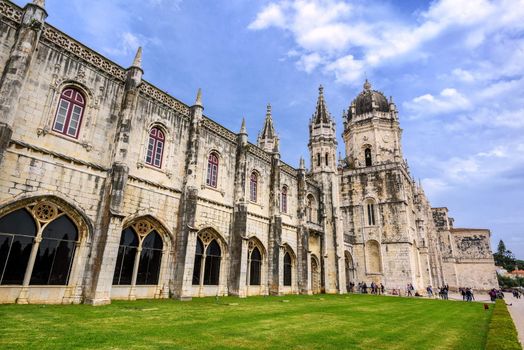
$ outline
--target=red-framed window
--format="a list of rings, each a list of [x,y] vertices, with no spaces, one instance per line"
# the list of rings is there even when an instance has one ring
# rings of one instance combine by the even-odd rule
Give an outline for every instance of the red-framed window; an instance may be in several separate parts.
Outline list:
[[[288,190],[286,186],[285,185],[282,189],[281,194],[281,210],[283,213],[287,213],[287,194]]]
[[[258,176],[256,172],[252,172],[250,178],[250,199],[252,202],[256,202],[257,201],[258,183]]]
[[[219,160],[218,155],[214,152],[213,152],[209,155],[208,160],[207,181],[207,185],[213,187],[217,188],[217,180],[218,176]]]
[[[153,127],[150,132],[147,151],[145,162],[148,164],[158,168],[162,168],[163,149],[164,151],[165,136],[162,130],[157,127]]]
[[[85,99],[83,94],[76,89],[72,88],[67,88],[62,91],[55,117],[52,130],[74,138],[78,138],[82,119],[85,107]]]

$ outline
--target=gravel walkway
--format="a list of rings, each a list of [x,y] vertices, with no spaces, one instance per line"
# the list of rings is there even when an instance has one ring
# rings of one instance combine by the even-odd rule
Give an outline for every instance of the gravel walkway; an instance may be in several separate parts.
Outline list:
[[[521,345],[524,345],[524,297],[521,297],[521,299],[517,299],[512,296],[511,293],[505,293],[506,298],[505,298],[508,305],[508,309],[512,317],[518,332]]]

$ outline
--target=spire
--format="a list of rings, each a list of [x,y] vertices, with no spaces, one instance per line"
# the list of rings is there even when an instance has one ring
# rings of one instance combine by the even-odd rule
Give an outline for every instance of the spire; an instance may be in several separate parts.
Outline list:
[[[245,119],[243,116],[242,121],[241,127],[239,133],[240,134],[247,134],[246,123],[245,124]]]
[[[276,140],[278,140],[273,124],[272,118],[272,114],[271,105],[268,103],[266,111],[266,115],[264,125],[258,137],[257,143],[259,147],[260,147],[268,152],[273,152],[274,150]]]
[[[45,8],[45,0],[33,0],[32,2],[33,4],[43,8]]]
[[[264,126],[262,130],[262,132],[260,136],[262,139],[272,139],[274,138],[276,133],[275,132],[272,119],[271,105],[268,103],[266,112],[266,116]]]
[[[196,100],[194,104],[196,106],[198,106],[203,107],[202,102],[202,92],[200,87],[197,92]]]
[[[301,155],[299,163],[299,169],[301,170],[305,170],[305,162],[303,157]]]
[[[367,91],[371,90],[372,87],[371,82],[370,84],[368,80],[367,77],[363,86],[364,90]]]
[[[313,120],[314,124],[318,124],[323,123],[327,124],[331,121],[331,117],[326,105],[324,98],[323,91],[323,87],[321,84],[319,87],[319,95],[317,100],[317,104],[315,112],[313,115]]]
[[[133,61],[132,67],[141,68],[142,68],[142,47],[138,47],[135,57]]]

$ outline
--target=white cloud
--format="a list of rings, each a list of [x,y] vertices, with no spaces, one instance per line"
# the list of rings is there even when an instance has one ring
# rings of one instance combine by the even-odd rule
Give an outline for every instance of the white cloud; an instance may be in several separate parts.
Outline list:
[[[440,114],[444,114],[457,111],[469,110],[472,106],[471,102],[462,94],[453,88],[446,88],[441,91],[439,96],[436,97],[430,94],[426,94],[421,96],[416,97],[410,101],[403,104],[406,109],[411,112],[414,117],[435,115]]]
[[[461,81],[466,82],[471,82],[475,81],[475,78],[472,73],[466,70],[458,68],[457,68],[452,71],[452,74]]]
[[[297,66],[308,73],[312,72],[317,66],[321,64],[323,60],[321,56],[317,53],[313,53],[311,54],[302,56],[298,62],[297,61]]]
[[[258,13],[255,20],[249,25],[250,29],[259,30],[274,27],[280,28],[292,34],[296,44],[303,56],[317,54],[326,57],[323,62],[315,67],[324,66],[324,71],[334,74],[339,82],[352,84],[361,83],[360,79],[364,68],[370,73],[374,69],[390,64],[392,60],[408,61],[425,56],[421,51],[425,44],[438,38],[450,30],[461,28],[465,34],[461,39],[464,47],[474,48],[484,43],[489,34],[499,31],[517,30],[524,28],[524,0],[439,0],[432,2],[428,9],[420,13],[417,23],[402,23],[387,16],[388,11],[382,9],[372,1],[364,5],[358,3],[336,0],[281,0],[270,3]],[[464,71],[456,71],[457,77],[465,81],[472,81],[473,77]],[[350,73],[347,69],[360,71]],[[376,17],[376,13],[381,13],[380,18]],[[301,56],[297,61],[305,61]],[[303,70],[302,63],[298,65]]]
[[[352,55],[347,55],[347,56],[340,58],[326,66],[325,69],[328,72],[332,72],[335,74],[337,82],[346,82],[350,81],[353,82],[362,81],[364,70],[364,63],[359,60],[355,60]]]
[[[285,17],[281,6],[277,4],[271,3],[259,13],[258,12],[257,17],[248,27],[249,29],[256,30],[264,29],[272,26],[279,27],[285,27]]]

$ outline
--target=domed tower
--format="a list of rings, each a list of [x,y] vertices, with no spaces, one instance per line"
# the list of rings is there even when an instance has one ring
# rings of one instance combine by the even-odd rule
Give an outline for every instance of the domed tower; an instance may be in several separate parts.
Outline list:
[[[352,101],[348,111],[344,113],[344,127],[343,136],[347,156],[341,165],[340,188],[340,202],[344,226],[344,234],[348,249],[346,257],[353,267],[347,276],[354,276],[353,282],[361,281],[383,283],[387,288],[404,289],[407,283],[412,283],[418,289],[430,284],[426,238],[417,236],[417,212],[415,204],[415,185],[402,154],[401,145],[401,132],[396,105],[380,92],[372,89],[371,84],[366,80],[361,93]]]
[[[363,91],[353,100],[347,112],[344,113],[344,130],[343,134],[346,150],[346,161],[351,168],[357,168],[382,164],[402,161],[401,142],[401,130],[399,126],[398,113],[391,97],[389,102],[381,92],[372,89],[371,85],[366,78],[363,88]]]

